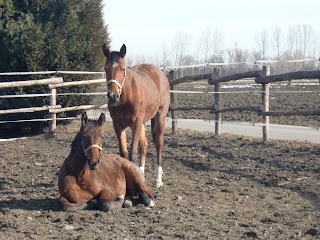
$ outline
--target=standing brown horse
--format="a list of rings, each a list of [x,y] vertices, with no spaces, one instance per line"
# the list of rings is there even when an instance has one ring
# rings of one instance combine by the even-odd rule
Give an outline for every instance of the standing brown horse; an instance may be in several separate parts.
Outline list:
[[[151,124],[153,141],[156,147],[157,155],[157,171],[156,186],[160,188],[163,184],[162,179],[162,170],[161,161],[164,142],[165,119],[170,103],[170,88],[168,80],[164,74],[155,66],[148,64],[137,65],[132,68],[127,67],[125,63],[126,47],[124,43],[119,52],[111,51],[104,43],[103,50],[106,60],[105,67],[108,90],[108,108],[113,121],[113,126],[119,142],[120,154],[123,157],[128,158],[128,154],[125,129],[129,127],[132,131],[132,140],[129,155],[129,161],[136,161],[138,152],[137,148],[139,144],[140,157],[139,168],[144,172],[148,143],[145,135],[145,122],[151,119]]]
[[[105,116],[102,112],[98,120],[88,120],[87,114],[83,113],[81,119],[81,128],[72,143],[72,148],[70,153],[64,162],[59,173],[58,185],[60,193],[59,201],[63,204],[65,211],[75,211],[87,208],[90,202],[103,211],[108,211],[113,209],[123,207],[125,197],[131,199],[138,195],[138,200],[147,206],[154,206],[152,190],[147,184],[143,175],[137,166],[133,163],[117,155],[113,154],[102,155],[102,147],[103,125],[105,121]]]

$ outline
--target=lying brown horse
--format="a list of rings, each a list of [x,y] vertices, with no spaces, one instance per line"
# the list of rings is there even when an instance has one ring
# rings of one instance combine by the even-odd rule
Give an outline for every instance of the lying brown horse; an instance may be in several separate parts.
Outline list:
[[[145,133],[145,122],[151,119],[151,124],[153,141],[156,147],[157,155],[157,171],[156,186],[159,187],[163,185],[162,178],[162,170],[161,161],[164,142],[165,119],[170,103],[170,87],[167,77],[156,67],[149,64],[143,64],[135,66],[132,68],[127,67],[125,63],[126,48],[125,44],[121,47],[120,52],[112,51],[112,53],[105,43],[102,49],[106,58],[105,68],[108,90],[108,108],[113,121],[113,126],[119,142],[120,155],[132,161],[137,159],[138,150],[137,149],[139,144],[140,157],[139,166],[142,172],[144,172],[148,145]],[[132,140],[128,157],[127,143],[125,129],[129,127],[132,131]]]
[[[72,143],[72,148],[70,154],[65,160],[59,173],[58,185],[60,193],[59,201],[63,204],[65,211],[75,211],[84,209],[91,205],[103,211],[107,211],[113,209],[122,207],[126,198],[133,199],[135,198],[145,205],[150,207],[154,205],[153,196],[151,189],[147,184],[141,171],[135,164],[117,155],[113,154],[102,155],[102,148],[103,126],[105,120],[105,116],[102,112],[98,120],[88,120],[87,114],[83,113],[81,119],[81,128]]]

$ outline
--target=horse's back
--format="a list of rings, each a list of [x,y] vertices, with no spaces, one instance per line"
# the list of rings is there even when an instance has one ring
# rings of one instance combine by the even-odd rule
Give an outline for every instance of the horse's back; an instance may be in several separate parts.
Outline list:
[[[160,105],[166,108],[168,108],[170,103],[170,87],[169,82],[167,78],[163,72],[157,67],[151,64],[141,64],[134,66],[132,69],[137,73],[142,76],[143,76],[145,81],[152,81],[154,84],[159,94],[160,100]],[[147,89],[151,92],[152,85],[148,85],[149,89]],[[151,93],[154,94],[156,93]]]
[[[137,73],[143,76],[147,79],[149,79],[153,81],[159,89],[160,91],[160,85],[167,86],[169,90],[169,88],[170,88],[168,80],[164,73],[158,68],[155,66],[151,64],[141,64],[134,66],[132,69]]]

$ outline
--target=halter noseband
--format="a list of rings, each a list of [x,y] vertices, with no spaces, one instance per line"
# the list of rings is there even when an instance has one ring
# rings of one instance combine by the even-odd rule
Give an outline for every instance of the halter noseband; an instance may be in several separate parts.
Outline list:
[[[111,79],[107,81],[107,85],[112,84],[110,83],[115,83],[119,88],[119,93],[120,91],[119,95],[121,95],[123,86],[126,78],[126,65],[124,68],[124,75],[123,80],[121,85],[117,80],[113,79]]]
[[[94,145],[90,145],[87,149],[84,149],[85,153],[87,153],[90,149],[96,147],[94,148],[98,148],[101,152],[102,151],[102,147],[101,147],[97,144],[92,144]]]
[[[83,145],[83,142],[82,144],[84,153],[87,158],[87,152],[92,148],[97,148],[101,151],[102,151],[102,147],[97,144],[93,144],[89,146],[89,147],[85,149]]]

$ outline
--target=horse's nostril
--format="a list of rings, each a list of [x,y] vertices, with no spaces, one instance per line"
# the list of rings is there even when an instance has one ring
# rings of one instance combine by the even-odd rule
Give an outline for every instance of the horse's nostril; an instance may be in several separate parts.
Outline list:
[[[115,102],[119,100],[120,96],[120,95],[116,93],[117,94],[112,93],[108,93],[107,95],[109,99],[111,102]]]
[[[99,160],[96,161],[98,162],[93,162],[90,160],[88,160],[89,169],[92,170],[96,170],[98,166]]]

